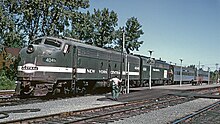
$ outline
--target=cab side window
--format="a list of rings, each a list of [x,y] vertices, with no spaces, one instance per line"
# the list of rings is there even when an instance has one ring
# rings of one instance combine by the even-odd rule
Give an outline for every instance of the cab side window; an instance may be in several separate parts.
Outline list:
[[[63,51],[66,55],[67,52],[68,54],[70,50],[70,45],[66,44],[65,43]]]

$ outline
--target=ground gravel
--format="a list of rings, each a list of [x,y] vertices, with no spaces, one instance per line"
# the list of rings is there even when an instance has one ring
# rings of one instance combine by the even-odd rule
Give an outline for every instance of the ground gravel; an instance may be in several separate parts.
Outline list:
[[[9,117],[4,119],[0,119],[0,123],[3,122],[20,119],[34,117],[52,114],[57,114],[57,113],[73,111],[91,108],[104,106],[118,104],[121,102],[109,101],[100,101],[96,100],[105,97],[106,96],[99,96],[92,96],[73,98],[58,100],[44,102],[32,104],[18,105],[14,106],[0,107],[0,112],[3,111],[15,110],[24,109],[40,109],[40,111],[36,112],[17,113],[9,113]]]
[[[166,108],[161,109],[156,111],[154,111],[136,116],[131,117],[129,118],[125,118],[125,119],[113,122],[115,124],[166,124],[192,113],[193,112],[205,107],[218,101],[214,99],[206,99],[200,98],[202,99],[199,99],[188,102],[174,106],[173,106]]]

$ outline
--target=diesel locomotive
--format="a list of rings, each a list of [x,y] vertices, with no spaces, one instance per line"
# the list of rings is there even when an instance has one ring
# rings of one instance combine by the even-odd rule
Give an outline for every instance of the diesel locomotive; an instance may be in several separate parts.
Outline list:
[[[42,37],[36,39],[35,39],[26,47],[22,49],[19,54],[19,63],[17,77],[17,82],[16,93],[21,95],[36,96],[40,96],[50,94],[54,95],[57,94],[67,94],[92,93],[100,89],[108,91],[111,87],[111,83],[107,80],[115,76],[121,77],[124,83],[129,77],[130,87],[148,86],[149,80],[150,63],[152,66],[152,85],[161,84],[172,84],[179,81],[179,67],[177,66],[171,65],[161,60],[156,60],[145,56],[126,54],[112,50],[97,47],[83,43],[79,40],[68,38]],[[195,78],[196,70],[191,68],[183,68],[183,78],[182,80],[187,82]],[[202,76],[207,76],[205,71]]]

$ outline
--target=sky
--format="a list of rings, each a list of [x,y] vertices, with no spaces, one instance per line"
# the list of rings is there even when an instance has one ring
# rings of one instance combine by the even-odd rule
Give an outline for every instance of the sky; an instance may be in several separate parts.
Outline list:
[[[127,20],[132,17],[136,17],[142,26],[142,30],[144,31],[144,35],[140,36],[140,41],[144,41],[143,45],[138,49],[140,50],[133,53],[149,56],[149,50],[153,50],[152,58],[153,57],[157,59],[161,58],[161,59],[173,64],[179,65],[181,64],[180,59],[183,59],[182,66],[194,65],[198,66],[199,64],[206,71],[209,66],[213,70],[220,68],[220,56],[219,52],[220,48],[220,0],[90,0],[90,8],[91,12],[94,8],[99,9],[107,8],[111,11],[112,10],[118,14],[118,26],[120,27],[124,26]],[[216,64],[219,64],[217,67]]]

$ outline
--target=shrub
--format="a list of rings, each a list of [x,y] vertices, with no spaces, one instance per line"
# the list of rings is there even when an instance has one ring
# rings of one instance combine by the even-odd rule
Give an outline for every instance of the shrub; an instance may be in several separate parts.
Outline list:
[[[15,81],[9,79],[5,76],[4,75],[0,76],[0,90],[14,90],[15,88]]]

